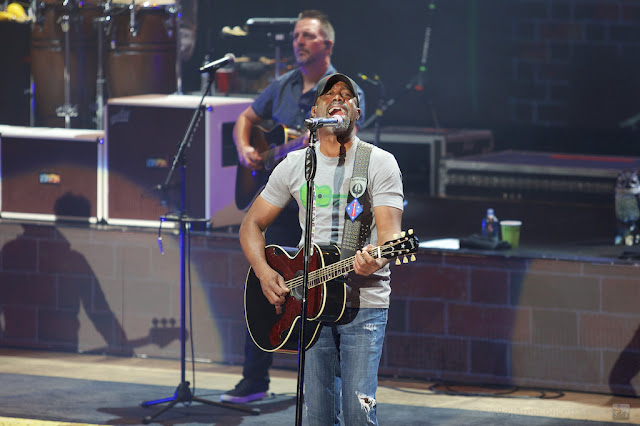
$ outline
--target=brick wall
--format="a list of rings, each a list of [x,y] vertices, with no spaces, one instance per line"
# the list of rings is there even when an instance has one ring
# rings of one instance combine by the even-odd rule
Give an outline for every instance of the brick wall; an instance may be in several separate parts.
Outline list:
[[[640,270],[638,265],[522,258],[508,256],[420,251],[415,262],[392,267],[392,305],[380,372],[385,375],[421,379],[530,386],[600,392],[634,393],[639,385],[640,361]],[[0,323],[2,327],[0,342],[3,346],[129,355],[133,353],[179,359],[180,289],[180,261],[179,236],[171,231],[163,231],[163,255],[158,248],[157,230],[134,230],[123,228],[88,229],[67,226],[27,225],[0,223]],[[191,235],[191,266],[186,295],[193,317],[189,335],[193,337],[196,358],[217,362],[242,363],[246,329],[243,308],[243,287],[248,265],[241,252],[237,237],[231,234]],[[296,369],[296,355],[276,354],[274,365]]]
[[[513,42],[512,72],[514,87],[510,102],[513,123],[549,126],[598,127],[616,127],[622,120],[638,113],[637,97],[640,87],[636,77],[640,67],[640,31],[637,26],[640,19],[640,4],[631,0],[519,0],[514,6],[512,38]]]
[[[457,254],[420,253],[417,263],[393,271],[393,302],[382,371],[386,374],[478,383],[498,383],[604,392],[632,393],[639,383],[636,373],[640,371],[640,286],[640,270],[638,265],[618,265],[571,261]],[[610,386],[610,377],[613,373],[614,386]]]

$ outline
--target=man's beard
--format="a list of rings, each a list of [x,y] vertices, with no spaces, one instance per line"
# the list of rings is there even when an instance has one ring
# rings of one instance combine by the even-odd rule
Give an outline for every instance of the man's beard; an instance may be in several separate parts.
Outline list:
[[[336,126],[335,127],[336,132],[338,133],[345,132],[349,129],[349,125],[351,124],[351,118],[347,116],[343,116],[343,121]]]
[[[342,116],[343,120],[338,124],[334,126],[329,127],[332,131],[332,133],[336,134],[340,134],[348,132],[351,121],[350,117],[346,116]]]

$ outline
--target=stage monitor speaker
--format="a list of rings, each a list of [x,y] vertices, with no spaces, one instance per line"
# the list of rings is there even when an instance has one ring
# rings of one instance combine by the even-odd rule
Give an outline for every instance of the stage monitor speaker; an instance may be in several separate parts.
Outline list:
[[[103,177],[98,167],[102,160],[104,131],[54,128],[38,128],[1,125],[0,130],[0,173],[1,177],[0,194],[0,215],[4,218],[48,220],[70,219],[95,223],[102,219],[102,199]]]
[[[107,174],[105,218],[108,223],[137,226],[156,226],[161,216],[180,213],[180,168],[176,169],[170,186],[164,190],[158,189],[163,185],[201,97],[190,95],[143,95],[110,99],[107,105],[105,119],[107,157],[105,167]],[[185,159],[186,213],[189,217],[210,219],[210,227],[238,225],[245,214],[235,207],[235,186],[237,159],[232,132],[237,116],[253,102],[251,98],[217,97],[206,97],[203,109],[186,151]]]

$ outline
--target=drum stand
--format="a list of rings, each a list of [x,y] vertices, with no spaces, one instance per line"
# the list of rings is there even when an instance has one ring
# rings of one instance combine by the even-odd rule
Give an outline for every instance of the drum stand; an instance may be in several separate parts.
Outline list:
[[[182,68],[182,49],[181,51],[182,44],[180,31],[181,29],[181,22],[182,8],[180,0],[175,0],[176,2],[175,20],[176,42],[176,94],[183,95]]]
[[[78,110],[77,105],[71,105],[70,93],[70,36],[69,32],[70,28],[70,23],[72,19],[69,12],[67,12],[58,20],[64,34],[64,72],[63,76],[64,80],[64,95],[65,103],[62,105],[56,108],[56,115],[59,117],[64,117],[65,123],[65,128],[71,128],[71,117],[78,117]]]
[[[111,0],[108,0],[104,6],[104,16],[96,19],[98,36],[98,48],[96,90],[96,127],[99,131],[104,129],[104,96],[106,80],[104,76],[104,63],[103,59],[104,51],[104,44],[106,28],[104,26],[104,22],[110,22],[109,12],[111,8]]]
[[[204,90],[199,104],[196,108],[190,124],[174,158],[172,166],[161,189],[165,190],[169,187],[177,165],[180,167],[180,214],[176,217],[163,217],[162,220],[169,220],[179,222],[180,228],[181,286],[181,327],[180,331],[181,343],[181,380],[173,396],[152,401],[143,402],[141,406],[146,407],[167,402],[169,403],[151,416],[145,416],[141,422],[148,424],[156,417],[165,412],[177,404],[182,402],[186,407],[194,401],[209,405],[233,409],[254,415],[260,414],[260,410],[256,408],[249,408],[228,403],[216,402],[194,396],[189,388],[190,383],[185,380],[186,336],[185,323],[186,315],[186,300],[185,296],[186,284],[186,273],[188,269],[189,260],[187,254],[187,237],[192,223],[209,221],[205,219],[189,218],[186,213],[186,186],[185,182],[186,160],[185,150],[190,141],[202,111],[202,105],[206,94],[209,90],[213,80],[212,74],[210,72],[208,84]]]

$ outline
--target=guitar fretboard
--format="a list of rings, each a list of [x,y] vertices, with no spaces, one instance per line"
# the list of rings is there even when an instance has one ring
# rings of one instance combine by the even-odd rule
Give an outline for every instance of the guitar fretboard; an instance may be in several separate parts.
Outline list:
[[[261,154],[263,158],[263,164],[267,170],[272,170],[279,161],[285,157],[288,153],[301,148],[304,144],[304,138],[301,137],[285,144],[277,146],[262,153]]]
[[[334,279],[341,275],[352,272],[355,255],[310,272],[308,288],[312,288]],[[368,252],[375,259],[382,257],[383,251],[387,257],[394,257],[406,252],[406,250],[393,250],[394,244],[388,244],[376,247]],[[284,283],[289,289],[293,289],[303,285],[304,276],[298,276]],[[387,252],[388,248],[392,250],[390,253]]]

